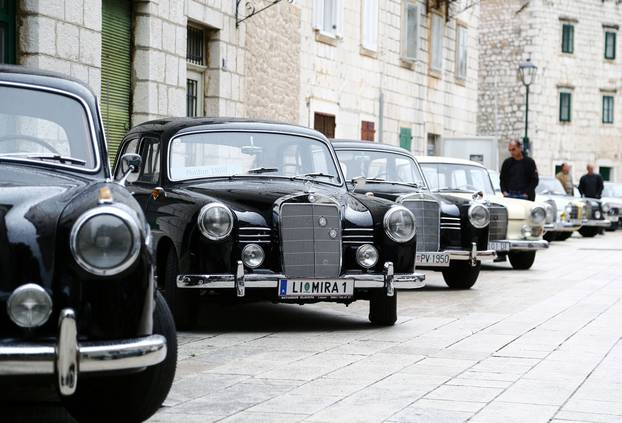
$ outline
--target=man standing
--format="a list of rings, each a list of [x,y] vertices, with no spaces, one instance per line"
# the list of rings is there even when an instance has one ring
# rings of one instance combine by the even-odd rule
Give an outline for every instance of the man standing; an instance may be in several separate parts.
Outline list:
[[[561,171],[556,174],[556,178],[560,181],[566,193],[571,196],[573,195],[573,191],[574,185],[573,186],[572,176],[570,173],[571,166],[566,162],[564,162],[561,167]]]
[[[531,201],[535,201],[535,189],[539,181],[537,168],[534,160],[524,155],[520,141],[516,140],[511,140],[508,146],[508,150],[512,156],[504,160],[500,173],[500,186],[504,196],[508,197],[526,199]]]
[[[594,173],[594,166],[591,164],[587,164],[587,174],[583,175],[580,179],[579,186],[578,188],[582,196],[590,198],[595,198],[600,199],[604,186],[603,179],[600,174]]]

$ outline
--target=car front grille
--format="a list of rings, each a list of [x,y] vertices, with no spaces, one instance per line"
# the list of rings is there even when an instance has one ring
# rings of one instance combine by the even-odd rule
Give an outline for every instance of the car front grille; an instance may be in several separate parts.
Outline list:
[[[341,220],[339,210],[336,206],[328,204],[294,203],[287,203],[281,206],[280,229],[283,271],[287,277],[312,278],[324,278],[339,277],[341,264]]]
[[[570,218],[573,219],[578,219],[579,217],[579,207],[576,205],[572,205],[572,208],[570,214]]]
[[[584,209],[584,219],[592,219],[593,217],[593,209],[591,203],[587,202]]]
[[[257,244],[266,244],[271,242],[271,228],[251,227],[241,227],[238,231],[238,242],[243,246],[250,243]]]
[[[348,245],[356,247],[365,244],[374,244],[374,230],[370,228],[346,228],[343,232],[343,241],[344,245]]]
[[[489,208],[490,213],[489,236],[489,240],[502,240],[506,239],[507,235],[508,221],[508,213],[506,208],[502,206],[494,205],[490,205]]]
[[[440,229],[443,230],[458,230],[458,232],[461,228],[461,222],[460,218],[442,216],[440,219]]]
[[[440,234],[440,206],[437,201],[424,199],[403,201],[403,205],[407,208],[414,214],[416,221],[416,251],[421,252],[434,252],[439,250]]]

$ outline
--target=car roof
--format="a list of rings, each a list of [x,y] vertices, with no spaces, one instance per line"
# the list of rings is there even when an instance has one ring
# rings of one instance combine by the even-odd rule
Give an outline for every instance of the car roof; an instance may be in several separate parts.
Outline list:
[[[356,140],[335,139],[331,139],[332,144],[335,149],[347,149],[370,150],[381,150],[394,152],[414,157],[409,151],[403,148],[398,146],[380,143],[366,141]]]
[[[25,66],[15,65],[0,65],[0,82],[10,82],[28,85],[33,85],[56,89],[74,94],[82,98],[89,98],[94,99],[95,95],[92,90],[80,81],[59,73],[30,68]]]
[[[417,161],[422,164],[427,163],[438,163],[457,164],[475,166],[480,167],[485,169],[485,167],[480,163],[474,161],[442,156],[416,156]]]

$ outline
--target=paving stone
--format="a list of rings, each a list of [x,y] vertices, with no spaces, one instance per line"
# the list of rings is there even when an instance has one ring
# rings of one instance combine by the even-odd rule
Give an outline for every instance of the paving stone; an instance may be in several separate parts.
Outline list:
[[[496,423],[500,422],[509,423],[523,423],[527,422],[531,423],[548,422],[557,410],[557,407],[553,406],[526,404],[508,403],[495,401],[484,408],[469,421],[475,423]]]
[[[501,388],[478,387],[458,385],[443,385],[430,393],[424,398],[429,399],[434,399],[464,401],[487,403],[491,401],[504,390]]]

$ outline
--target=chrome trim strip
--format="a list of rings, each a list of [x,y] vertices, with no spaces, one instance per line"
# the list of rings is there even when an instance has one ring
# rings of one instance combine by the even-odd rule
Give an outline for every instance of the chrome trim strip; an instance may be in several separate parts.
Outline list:
[[[545,240],[490,240],[493,242],[505,242],[509,243],[510,251],[534,251],[541,250],[549,248],[549,242]]]

